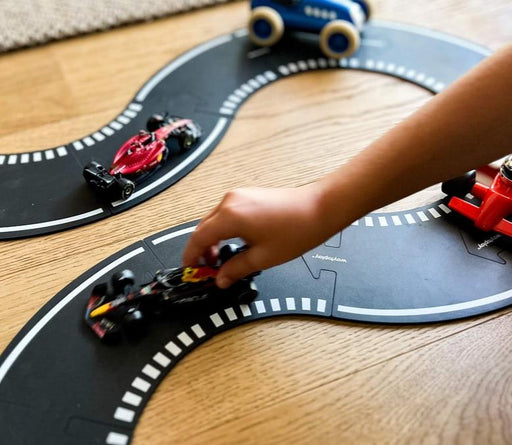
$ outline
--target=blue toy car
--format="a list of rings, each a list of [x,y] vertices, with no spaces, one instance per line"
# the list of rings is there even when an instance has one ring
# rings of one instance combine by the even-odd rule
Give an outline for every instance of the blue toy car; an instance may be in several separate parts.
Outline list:
[[[356,51],[360,44],[360,34],[365,23],[371,15],[371,7],[370,0],[251,0],[251,7],[252,11],[248,26],[250,39],[254,43],[261,46],[270,46],[278,42],[286,29],[311,32],[320,34],[320,46],[324,54],[328,57],[337,59],[348,56]]]

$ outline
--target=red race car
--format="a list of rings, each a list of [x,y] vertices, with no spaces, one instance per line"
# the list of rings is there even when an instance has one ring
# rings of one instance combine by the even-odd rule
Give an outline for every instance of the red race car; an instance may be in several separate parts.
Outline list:
[[[442,191],[451,197],[447,205],[455,211],[474,221],[475,227],[484,231],[494,231],[512,238],[512,222],[508,220],[512,213],[512,156],[508,156],[498,169],[488,165],[477,170],[486,176],[493,177],[492,183],[488,186],[476,181],[476,170],[471,171],[460,177],[444,182],[442,186]],[[481,201],[480,205],[473,204],[464,199],[469,192]]]
[[[201,129],[193,120],[176,117],[172,117],[155,114],[147,121],[147,131],[142,130],[123,144],[114,157],[112,164],[108,169],[99,163],[94,161],[89,163],[83,170],[83,175],[88,184],[96,191],[111,201],[128,199],[135,189],[135,181],[143,178],[163,163],[167,158],[171,141],[176,139],[180,151],[186,151],[192,148],[201,137]]]

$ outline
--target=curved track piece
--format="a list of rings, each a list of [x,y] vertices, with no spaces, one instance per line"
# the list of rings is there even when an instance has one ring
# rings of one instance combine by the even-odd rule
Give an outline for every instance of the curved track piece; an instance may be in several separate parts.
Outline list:
[[[361,47],[352,57],[338,61],[321,57],[317,37],[300,34],[284,39],[273,48],[255,48],[249,43],[245,29],[222,36],[203,44],[180,56],[154,75],[141,89],[123,112],[114,120],[90,135],[56,148],[28,153],[0,155],[0,239],[20,238],[63,230],[101,219],[128,209],[164,190],[187,174],[206,158],[223,136],[241,104],[252,94],[267,84],[293,74],[310,70],[349,68],[388,74],[414,83],[436,93],[459,77],[490,53],[487,49],[463,40],[437,32],[389,22],[370,22],[365,29]],[[81,173],[83,166],[93,159],[108,166],[114,154],[123,142],[143,128],[150,114],[165,111],[194,119],[204,130],[202,142],[192,151],[174,157],[138,188],[128,201],[111,203],[100,202],[86,185]]]
[[[492,311],[512,303],[512,275],[510,271],[512,240],[498,235],[492,236],[473,230],[462,217],[451,212],[442,200],[422,208],[393,214],[370,214],[302,257],[264,272],[255,279],[260,292],[257,300],[248,305],[223,306],[207,312],[152,321],[147,336],[137,342],[124,341],[114,346],[103,345],[85,324],[82,318],[87,300],[94,285],[108,280],[114,272],[127,268],[133,270],[140,283],[149,280],[158,268],[179,266],[182,249],[195,223],[186,224],[147,238],[124,249],[85,273],[64,289],[37,313],[2,354],[0,361],[0,429],[3,441],[11,445],[44,443],[61,444],[128,444],[145,405],[160,382],[178,361],[200,344],[218,333],[245,323],[272,316],[303,315],[384,323],[413,323],[443,321]]]

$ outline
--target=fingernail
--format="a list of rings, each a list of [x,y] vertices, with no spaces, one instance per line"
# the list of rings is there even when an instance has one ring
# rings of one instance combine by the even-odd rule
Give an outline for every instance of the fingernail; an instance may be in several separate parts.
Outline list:
[[[217,280],[217,286],[222,289],[225,289],[229,287],[232,283],[232,282],[229,278],[225,277],[218,277]]]

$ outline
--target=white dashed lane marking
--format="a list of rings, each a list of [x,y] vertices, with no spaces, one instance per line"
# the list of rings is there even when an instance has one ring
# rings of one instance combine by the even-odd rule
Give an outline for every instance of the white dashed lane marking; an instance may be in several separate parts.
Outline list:
[[[106,444],[109,445],[127,445],[129,440],[129,436],[120,433],[114,432],[109,432],[109,433],[106,439]]]
[[[224,323],[219,314],[217,313],[213,313],[215,314],[210,315],[210,318],[216,328],[217,328],[223,325]]]
[[[154,361],[164,368],[166,368],[171,362],[171,358],[170,360],[167,356],[160,352],[158,352],[153,358]]]
[[[244,317],[248,317],[252,315],[252,312],[249,305],[245,304],[241,304],[240,307],[241,312]]]
[[[149,377],[153,379],[157,379],[159,377],[160,373],[160,371],[153,366],[149,364],[146,364],[142,370],[142,373]]]
[[[123,402],[125,403],[136,407],[139,406],[142,400],[142,397],[129,391],[126,391],[122,399]]]
[[[121,421],[125,422],[130,423],[132,422],[135,416],[135,411],[122,407],[117,407],[117,408],[114,414],[114,418]]]
[[[132,383],[132,386],[137,389],[143,392],[147,392],[150,388],[151,387],[150,383],[145,380],[138,377],[136,377]]]
[[[257,312],[261,314],[262,313],[266,313],[266,310],[264,302],[261,300],[259,300],[254,302],[256,309]]]
[[[185,347],[187,347],[194,343],[193,342],[192,338],[185,332],[181,332],[177,337]]]
[[[183,350],[174,343],[175,342],[170,341],[170,342],[166,344],[165,349],[169,352],[175,357],[177,357],[182,351]]]
[[[238,317],[232,307],[230,307],[226,309],[224,311],[229,321],[233,321],[237,319],[238,319]]]
[[[192,326],[191,329],[198,338],[201,338],[205,336],[206,335],[204,331],[200,325],[198,324],[196,324]]]

